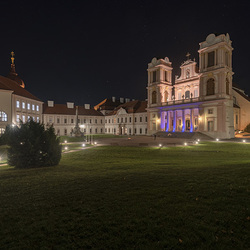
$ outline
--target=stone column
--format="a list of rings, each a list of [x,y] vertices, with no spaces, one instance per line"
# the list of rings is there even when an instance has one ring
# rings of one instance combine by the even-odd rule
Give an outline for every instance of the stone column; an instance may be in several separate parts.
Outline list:
[[[176,130],[176,112],[174,109],[173,114],[173,130],[171,131],[175,132]]]
[[[160,113],[161,120],[160,121],[160,125],[161,131],[164,131],[165,125],[165,113],[166,112],[162,111]]]
[[[166,132],[170,131],[169,130],[169,127],[170,123],[169,125],[170,115],[170,111],[167,111],[167,125]]]
[[[185,110],[182,110],[182,132],[185,132]]]
[[[193,109],[190,109],[190,132],[193,132]]]

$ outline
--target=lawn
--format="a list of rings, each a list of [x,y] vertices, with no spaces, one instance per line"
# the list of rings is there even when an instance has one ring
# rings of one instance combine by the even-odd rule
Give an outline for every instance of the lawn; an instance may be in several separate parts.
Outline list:
[[[0,168],[0,249],[238,249],[249,249],[249,235],[250,213],[249,208],[250,144],[236,143],[215,143],[211,142],[193,146],[166,148],[106,147],[97,147],[63,155],[62,161],[59,166],[46,168],[23,170],[17,170],[6,166]]]

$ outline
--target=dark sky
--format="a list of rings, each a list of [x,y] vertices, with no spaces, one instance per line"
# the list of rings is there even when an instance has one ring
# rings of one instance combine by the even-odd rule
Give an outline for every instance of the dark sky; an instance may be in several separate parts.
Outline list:
[[[16,69],[26,84],[26,89],[44,101],[53,100],[57,103],[72,101],[79,105],[86,103],[94,105],[106,98],[111,96],[140,99],[146,99],[147,71],[147,65],[153,57],[163,58],[168,56],[174,68],[173,76],[180,73],[179,66],[186,59],[185,54],[190,51],[192,58],[198,59],[199,42],[203,42],[210,33],[221,34],[229,33],[234,48],[233,59],[234,82],[250,93],[250,82],[248,77],[250,52],[249,46],[250,6],[249,1],[235,1],[231,4],[227,1],[203,1],[169,1],[165,0],[143,1],[88,0],[76,1],[17,1],[1,0],[0,5],[1,12],[0,19],[1,34],[0,45],[0,75],[7,75],[10,67],[10,52],[14,50],[16,57]]]

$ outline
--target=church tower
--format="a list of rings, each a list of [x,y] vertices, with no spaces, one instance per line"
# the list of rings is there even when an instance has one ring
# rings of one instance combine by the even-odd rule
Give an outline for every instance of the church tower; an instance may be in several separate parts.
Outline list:
[[[232,80],[233,73],[232,70],[232,49],[231,43],[232,43],[228,34],[216,36],[213,33],[207,36],[205,41],[200,43],[199,57],[200,61],[199,70],[200,68],[200,101],[204,102],[200,110],[200,118],[201,116],[200,128],[208,134],[214,137],[223,138],[230,138],[234,137],[233,114]]]
[[[159,110],[159,108],[165,105],[172,100],[173,96],[172,95],[172,64],[167,56],[163,59],[152,58],[152,62],[148,64],[148,85],[147,89],[148,99],[148,123],[149,133],[155,133],[156,131],[163,130],[165,125],[164,117],[164,113]]]

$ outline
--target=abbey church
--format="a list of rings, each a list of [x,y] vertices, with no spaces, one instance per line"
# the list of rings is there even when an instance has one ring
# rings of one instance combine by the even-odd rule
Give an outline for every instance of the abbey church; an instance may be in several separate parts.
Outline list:
[[[212,33],[200,44],[199,55],[199,65],[187,55],[187,59],[180,67],[180,75],[173,80],[172,75],[172,63],[168,57],[161,59],[153,58],[148,65],[147,101],[132,100],[125,98],[107,98],[92,108],[87,103],[83,106],[77,106],[72,103],[56,104],[51,100],[44,103],[26,90],[24,82],[16,73],[13,52],[11,59],[11,70],[7,77],[0,76],[0,134],[4,132],[6,124],[19,125],[20,121],[24,122],[31,118],[35,121],[53,125],[58,135],[72,135],[76,126],[80,127],[82,133],[89,134],[96,134],[151,135],[160,131],[171,133],[178,132],[183,133],[201,132],[213,138],[229,139],[234,137],[235,131],[242,130],[250,123],[250,99],[239,86],[233,83],[232,58],[232,42],[228,34],[216,36]]]

